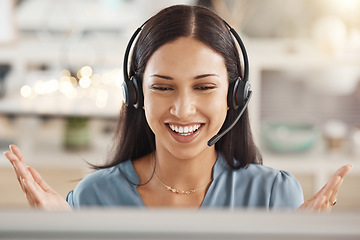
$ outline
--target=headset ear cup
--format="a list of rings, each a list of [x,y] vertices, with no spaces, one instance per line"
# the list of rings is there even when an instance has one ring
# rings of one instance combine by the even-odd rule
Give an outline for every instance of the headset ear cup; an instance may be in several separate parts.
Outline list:
[[[142,87],[139,82],[135,76],[132,76],[130,79],[131,82],[133,86],[134,98],[133,104],[135,108],[138,108],[143,106],[143,98],[142,91],[141,87]]]
[[[243,106],[248,98],[249,97],[249,93],[251,89],[251,87],[248,81],[243,81],[240,77],[235,81],[234,85],[232,97],[233,108],[236,109],[240,106]]]
[[[129,106],[134,106],[136,109],[138,106],[138,102],[139,90],[137,81],[135,77],[131,77],[130,80],[125,80],[122,85],[123,96],[123,100],[126,105]]]
[[[128,105],[133,105],[135,97],[134,94],[134,88],[132,83],[128,80],[124,80],[124,83],[123,81],[122,85],[123,101],[125,105],[130,106]]]

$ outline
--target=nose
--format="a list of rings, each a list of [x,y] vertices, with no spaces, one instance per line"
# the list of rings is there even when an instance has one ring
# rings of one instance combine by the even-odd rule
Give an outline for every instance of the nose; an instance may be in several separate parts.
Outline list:
[[[195,105],[196,101],[195,97],[190,93],[185,91],[183,92],[179,92],[174,99],[170,109],[170,113],[180,119],[186,119],[193,114],[196,113],[196,109]]]

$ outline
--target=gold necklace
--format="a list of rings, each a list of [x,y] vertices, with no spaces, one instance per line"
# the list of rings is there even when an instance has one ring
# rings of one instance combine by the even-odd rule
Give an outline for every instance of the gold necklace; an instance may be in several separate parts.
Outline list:
[[[155,176],[163,186],[165,186],[167,190],[171,191],[172,193],[181,194],[189,194],[194,193],[200,188],[204,186],[209,184],[212,180],[211,178],[210,181],[197,187],[198,188],[187,190],[177,190],[177,189],[170,186],[166,184],[161,180],[157,174],[155,168],[154,170],[154,174]],[[153,156],[154,158],[155,163],[156,161],[155,154]]]

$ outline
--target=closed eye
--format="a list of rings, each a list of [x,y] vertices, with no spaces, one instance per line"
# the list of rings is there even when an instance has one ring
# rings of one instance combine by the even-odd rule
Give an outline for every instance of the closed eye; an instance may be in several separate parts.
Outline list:
[[[166,87],[156,86],[152,86],[151,89],[157,91],[163,91],[172,90],[172,88]]]
[[[216,88],[216,86],[199,86],[194,89],[198,90],[203,91],[209,90],[212,90]]]

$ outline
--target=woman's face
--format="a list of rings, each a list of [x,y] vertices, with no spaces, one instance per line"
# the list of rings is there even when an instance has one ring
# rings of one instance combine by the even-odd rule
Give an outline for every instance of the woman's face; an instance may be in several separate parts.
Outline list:
[[[225,62],[222,56],[198,40],[188,37],[175,40],[160,47],[150,58],[148,62],[144,73],[143,80],[144,105],[145,113],[148,123],[155,135],[157,150],[162,149],[167,151],[174,156],[180,159],[195,157],[203,151],[214,151],[214,147],[208,147],[207,143],[209,139],[218,133],[225,120],[228,108],[227,104],[228,82],[228,77]]]

